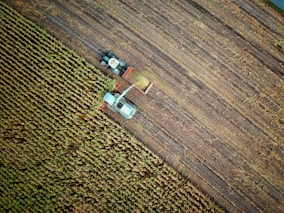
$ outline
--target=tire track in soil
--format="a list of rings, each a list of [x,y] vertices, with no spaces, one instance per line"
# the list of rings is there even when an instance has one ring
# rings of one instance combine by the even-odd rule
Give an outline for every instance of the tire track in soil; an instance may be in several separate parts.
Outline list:
[[[261,146],[266,146],[265,140],[273,140],[277,143],[277,139],[259,123],[264,120],[260,111],[246,113],[247,107],[240,105],[240,98],[236,99],[234,104],[219,92],[230,90],[231,86],[225,81],[217,88],[212,77],[214,74],[206,72],[206,65],[199,66],[198,62],[202,62],[203,58],[213,62],[214,68],[220,68],[222,75],[236,83],[242,85],[237,88],[239,95],[250,90],[252,95],[257,92],[257,81],[238,72],[232,66],[241,67],[237,64],[226,63],[214,55],[209,47],[204,46],[202,37],[207,35],[206,30],[199,35],[190,36],[189,32],[180,33],[182,25],[175,25],[174,20],[170,20],[165,17],[171,13],[161,13],[166,11],[179,12],[176,8],[168,2],[162,4],[158,2],[130,4],[124,4],[124,10],[128,12],[126,16],[123,12],[109,13],[103,7],[92,10],[85,1],[77,2],[72,1],[68,6],[58,1],[52,3],[54,7],[63,8],[61,12],[55,16],[43,8],[36,8],[47,16],[42,24],[47,26],[51,23],[50,29],[55,28],[60,30],[56,35],[75,48],[82,46],[90,51],[103,47],[113,47],[114,42],[127,44],[128,49],[118,50],[118,55],[125,59],[133,56],[129,61],[139,68],[139,63],[142,58],[142,64],[149,64],[157,70],[155,74],[160,82],[154,82],[155,86],[147,97],[143,97],[136,91],[130,92],[129,97],[137,103],[141,111],[133,121],[122,121],[119,117],[113,116],[117,121],[126,127],[135,135],[143,141],[148,140],[147,145],[159,153],[171,153],[187,166],[189,170],[194,172],[206,186],[201,186],[208,194],[214,194],[210,190],[218,191],[217,201],[224,204],[225,209],[239,211],[254,212],[262,210],[262,200],[266,198],[264,193],[262,198],[249,193],[252,187],[245,187],[240,184],[230,187],[233,174],[227,174],[221,169],[234,167],[246,172],[252,172],[248,168],[248,163],[259,161],[258,166],[264,162],[261,158],[254,159],[241,152],[240,145],[245,149],[250,144],[239,144],[239,140],[243,139],[249,143],[258,132],[262,138]],[[203,21],[208,21],[210,30],[215,31],[214,26],[221,26],[224,30],[220,30],[216,33],[234,40],[237,33],[232,27],[221,21],[198,3],[186,0],[185,4],[179,3],[187,13],[196,18],[199,14],[195,10],[202,14]],[[261,183],[273,206],[283,195],[279,189],[252,169],[254,181]],[[184,42],[189,41],[182,52],[182,59],[177,58],[176,53],[181,51],[176,48],[170,51],[161,45],[160,38],[167,38],[179,48],[180,40]],[[88,27],[97,22],[95,29],[96,33],[75,27],[71,28],[70,23],[62,13],[70,14]],[[129,13],[132,9],[147,11],[157,8],[154,12],[158,17],[150,22],[141,14]],[[240,37],[236,42],[254,53],[259,54],[261,48],[253,48],[253,42],[248,48],[246,37]],[[224,126],[231,127],[218,134],[208,124],[220,126],[220,121],[224,122]],[[135,18],[148,25],[140,30],[132,29]],[[230,139],[233,130],[240,134],[239,138]],[[217,56],[226,55],[221,50],[217,48],[216,52]],[[257,59],[261,65],[264,56],[262,52]],[[248,205],[245,196],[250,197],[253,206]],[[155,29],[148,23],[163,26]],[[275,106],[263,103],[269,110]],[[192,51],[199,53],[199,57],[194,57]],[[63,37],[71,34],[71,41]],[[97,58],[96,54],[90,54],[89,58]],[[198,178],[193,178],[194,182],[199,186]],[[102,37],[108,38],[101,41],[94,39]],[[268,65],[275,64],[273,57]],[[254,152],[256,148],[251,147],[248,151]],[[71,43],[77,39],[82,43]],[[187,177],[195,176],[184,172]],[[283,154],[278,148],[279,157]],[[198,60],[193,62],[190,56]],[[173,160],[173,158],[164,156],[164,158]],[[246,89],[240,92],[243,85]],[[231,55],[238,52],[230,51]],[[151,33],[157,35],[151,38]],[[175,131],[173,133],[173,125],[174,121]],[[130,122],[133,127],[126,125]],[[208,79],[203,75],[208,74]],[[207,140],[212,140],[211,145]],[[274,71],[271,67],[268,71]],[[245,127],[251,127],[249,131]],[[234,157],[229,156],[232,152]],[[275,104],[281,106],[280,102]],[[269,126],[267,120],[265,125]],[[210,157],[205,155],[211,153]],[[228,66],[231,66],[228,73]],[[201,117],[206,115],[206,119]],[[257,192],[257,188],[252,190]],[[162,114],[165,118],[161,119]],[[226,93],[230,97],[230,93]]]
[[[186,69],[182,68],[180,67],[182,66],[177,66],[177,65],[174,67],[178,68],[176,69],[184,73],[184,70]],[[206,55],[207,53],[206,57],[210,56],[210,54],[209,53],[205,51]],[[142,50],[141,51],[141,52],[145,52],[148,50],[144,49]],[[182,76],[184,77],[179,77],[185,79],[186,79],[187,76]],[[250,86],[250,89],[254,89],[254,87],[252,86]],[[235,80],[236,78],[233,79],[236,81],[238,80]],[[148,53],[144,54],[147,55],[147,54]],[[167,57],[165,56],[164,56],[162,57]],[[234,75],[236,75],[235,72]],[[168,59],[167,61],[169,61]],[[232,77],[234,77],[233,75]]]
[[[113,19],[115,19],[114,16]],[[146,43],[145,41],[144,43]],[[137,46],[136,44],[135,46]],[[120,22],[120,24],[121,24],[121,23]]]
[[[216,95],[213,95],[213,97],[216,97]],[[144,41],[144,43],[145,43],[145,42]],[[137,45],[136,44],[136,46],[137,46]],[[210,98],[210,97],[209,96],[209,98]],[[219,111],[219,113],[220,113],[220,112]]]
[[[174,137],[176,141],[175,143],[168,143],[173,139],[167,140],[167,145],[169,145],[173,153],[181,153],[182,159],[180,159],[188,164],[186,165],[191,165],[187,157],[183,154],[183,150],[188,146],[187,141],[192,141],[194,144],[194,140],[190,140],[188,137],[189,133],[184,130],[180,132],[176,130],[176,134],[172,133],[171,131],[172,125],[168,123],[168,126],[165,126],[165,123],[159,123],[160,128],[162,126],[167,129],[161,134],[166,134],[167,131],[176,136]],[[195,156],[195,158],[203,165],[199,165],[196,169],[203,177],[210,179],[210,183],[214,185],[215,187],[218,186],[223,189],[227,189],[230,188],[222,184],[223,180],[219,177],[214,175],[216,172],[213,171],[218,171],[218,164],[214,169],[214,165],[209,165],[212,166],[208,168],[201,163],[206,162],[206,156]],[[221,143],[220,140],[216,140],[219,141],[219,145],[216,144],[210,148],[213,150],[217,150],[221,154],[220,159],[216,159],[217,162],[224,158],[229,160],[230,153],[234,152],[233,148],[227,147],[226,144]],[[281,194],[278,190],[274,188],[271,184],[264,180],[263,181],[265,186],[270,189],[272,194],[277,195]],[[169,100],[167,96],[167,101],[163,107],[168,109],[169,112],[177,108],[174,104],[169,104]],[[199,137],[206,135],[210,135],[209,137],[213,137],[207,132],[206,133],[206,129],[202,129],[199,131],[203,134],[199,134]],[[179,107],[182,113],[178,117],[188,118],[189,116]],[[169,121],[177,121],[176,117],[172,117],[169,115],[167,115]],[[234,162],[231,158],[229,168],[234,167]],[[193,152],[190,153],[202,152],[202,150],[197,151],[193,149],[187,149]],[[191,122],[196,119],[193,118],[187,119],[187,123]],[[161,103],[165,102],[163,98],[156,103]],[[238,161],[246,162],[240,156]],[[180,130],[182,128],[175,124],[176,129]],[[202,128],[202,123],[197,125]],[[179,144],[179,149],[176,148],[177,144]],[[242,196],[237,195],[239,200]],[[156,97],[161,96],[161,94],[154,96]],[[157,108],[162,109],[158,105]],[[232,193],[233,189],[231,189],[230,193]],[[181,138],[181,136],[182,135],[185,137]],[[154,112],[155,115],[158,112]],[[260,176],[257,173],[256,176]],[[214,184],[214,179],[216,180]],[[177,116],[176,115],[171,116]],[[208,173],[207,174],[202,173]],[[159,104],[154,104],[157,105]]]

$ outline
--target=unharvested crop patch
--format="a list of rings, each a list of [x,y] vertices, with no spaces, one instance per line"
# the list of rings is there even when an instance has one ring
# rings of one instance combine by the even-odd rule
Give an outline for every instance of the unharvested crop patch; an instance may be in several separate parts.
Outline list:
[[[0,0],[0,43],[1,47],[0,58],[0,150],[1,154],[0,165],[0,207],[2,211],[21,212],[44,212],[48,211],[65,212],[191,212],[223,212],[213,203],[204,195],[141,143],[97,109],[101,102],[101,94],[113,87],[114,81],[89,64],[82,58],[41,29],[20,15]]]

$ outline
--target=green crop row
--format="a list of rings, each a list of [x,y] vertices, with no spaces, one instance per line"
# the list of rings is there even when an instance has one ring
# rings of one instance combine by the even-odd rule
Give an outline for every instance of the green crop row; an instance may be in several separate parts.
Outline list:
[[[89,64],[82,58],[41,29],[9,7],[4,2],[0,1],[1,26],[0,41],[1,46],[0,55],[0,162],[0,190],[1,194],[0,207],[5,212],[70,212],[74,211],[89,212],[220,212],[223,211],[213,203],[197,189],[178,174],[151,151],[126,131],[97,109],[101,102],[101,94],[113,87],[114,81]]]

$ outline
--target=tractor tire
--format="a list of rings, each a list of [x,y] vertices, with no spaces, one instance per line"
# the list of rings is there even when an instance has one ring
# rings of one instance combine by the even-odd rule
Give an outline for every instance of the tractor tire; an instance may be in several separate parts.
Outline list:
[[[111,52],[107,52],[106,55],[110,58],[114,57],[113,53]]]
[[[119,60],[120,64],[121,67],[125,67],[126,66],[126,62],[122,61],[124,60]]]
[[[105,55],[104,57],[103,55],[103,59],[106,63],[107,62],[111,59],[109,57]]]
[[[107,66],[107,63],[103,60],[102,59],[101,63],[103,66]]]

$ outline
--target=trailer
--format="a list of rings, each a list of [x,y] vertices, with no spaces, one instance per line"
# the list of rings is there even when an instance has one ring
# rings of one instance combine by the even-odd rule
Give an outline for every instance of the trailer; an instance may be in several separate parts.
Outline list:
[[[149,78],[147,78],[138,71],[132,68],[133,67],[128,67],[127,69],[122,76],[123,78],[131,84],[132,84],[141,92],[145,94],[147,94],[153,85],[154,84],[147,79]]]

